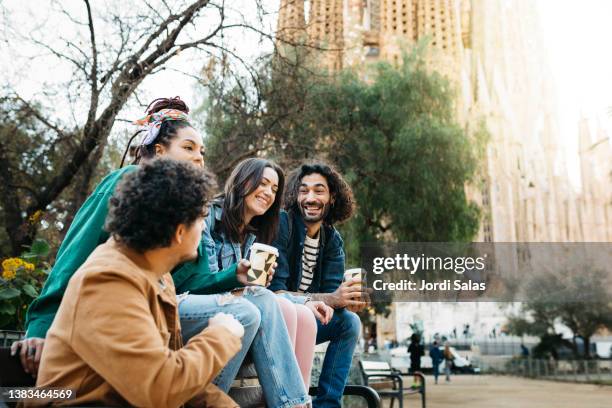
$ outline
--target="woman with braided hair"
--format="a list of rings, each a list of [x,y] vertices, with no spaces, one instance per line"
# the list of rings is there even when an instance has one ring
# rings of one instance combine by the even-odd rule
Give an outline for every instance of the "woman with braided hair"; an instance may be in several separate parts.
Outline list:
[[[126,156],[130,150],[133,140],[139,135],[143,134],[141,143],[135,148],[133,164],[137,164],[144,160],[148,160],[161,156],[178,160],[192,161],[199,166],[203,166],[205,152],[202,142],[202,138],[189,122],[188,114],[190,108],[178,97],[172,98],[157,98],[146,108],[147,116],[134,122],[141,127],[130,139],[124,153],[120,167],[123,167]],[[182,139],[171,143],[175,138]]]
[[[208,232],[204,231],[198,251],[199,259],[180,265],[171,272],[176,289],[178,308],[182,330],[182,340],[186,342],[207,327],[209,318],[220,312],[231,314],[243,325],[245,330],[240,351],[220,372],[214,382],[224,392],[228,391],[246,354],[250,350],[259,376],[267,406],[274,407],[306,406],[310,400],[304,386],[282,315],[273,293],[262,287],[236,294],[229,293],[232,289],[248,285],[246,276],[250,265],[245,260],[213,273],[209,269],[204,238]],[[141,141],[136,148],[133,163],[112,172],[104,178],[78,211],[58,251],[55,264],[39,297],[31,304],[27,314],[27,325],[26,339],[13,345],[12,353],[19,352],[24,369],[35,377],[44,345],[44,339],[58,309],[69,280],[96,247],[108,240],[109,234],[104,229],[109,200],[124,175],[135,170],[140,163],[160,158],[191,162],[197,166],[204,167],[204,150],[201,136],[191,124],[188,115],[189,109],[179,97],[155,99],[146,109],[146,117],[134,122],[142,127],[130,140],[122,164],[133,140],[140,135]]]

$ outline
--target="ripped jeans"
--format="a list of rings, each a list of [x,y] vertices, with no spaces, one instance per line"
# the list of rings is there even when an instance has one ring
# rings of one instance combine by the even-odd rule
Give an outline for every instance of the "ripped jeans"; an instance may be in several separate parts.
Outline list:
[[[306,391],[282,314],[273,293],[262,287],[247,287],[241,297],[229,294],[207,295],[188,295],[180,302],[179,311],[183,338],[185,342],[208,326],[209,318],[220,312],[231,314],[243,324],[245,330],[241,350],[228,363],[213,382],[225,392],[229,390],[248,351],[250,350],[264,395],[267,407],[291,407],[306,404],[311,400]]]

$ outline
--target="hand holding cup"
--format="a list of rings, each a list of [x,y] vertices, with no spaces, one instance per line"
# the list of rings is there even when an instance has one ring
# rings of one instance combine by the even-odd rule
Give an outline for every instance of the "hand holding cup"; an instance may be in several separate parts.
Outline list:
[[[263,286],[268,286],[272,279],[277,265],[276,260],[279,254],[278,249],[272,246],[259,243],[254,243],[250,249],[250,255],[249,259],[250,263],[250,268],[247,272],[247,281],[252,284]]]
[[[345,306],[348,311],[358,312],[364,309],[369,303],[369,297],[367,292],[363,287],[363,270],[360,268],[353,268],[345,271],[342,284],[339,289],[345,286],[344,292],[343,294],[346,300]]]
[[[248,273],[251,268],[251,264],[249,260],[243,259],[237,264],[236,274],[236,278],[239,283],[244,286],[257,286],[258,284],[248,279]],[[265,285],[266,287],[270,285],[274,276],[275,271],[278,266],[276,262],[269,268]]]

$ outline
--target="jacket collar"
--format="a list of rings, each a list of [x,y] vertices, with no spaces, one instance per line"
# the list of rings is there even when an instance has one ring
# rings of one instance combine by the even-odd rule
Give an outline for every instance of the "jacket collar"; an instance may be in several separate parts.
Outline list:
[[[221,221],[222,215],[222,211],[223,213],[222,207],[214,204],[211,207],[211,211],[214,211],[214,214],[215,220],[217,223]]]
[[[176,302],[174,285],[170,273],[166,273],[160,277],[155,274],[151,269],[148,261],[143,255],[118,243],[112,238],[112,237],[108,240],[107,244],[123,255],[132,267],[125,273],[139,275],[145,278],[155,289],[156,294],[166,303],[176,306]]]
[[[289,213],[291,217],[292,215],[294,225],[300,234],[300,239],[302,242],[305,236],[307,228],[302,216],[298,211],[290,210]],[[325,236],[329,234],[329,229],[334,228],[329,226],[322,222],[319,234],[319,247],[323,248],[325,244]]]

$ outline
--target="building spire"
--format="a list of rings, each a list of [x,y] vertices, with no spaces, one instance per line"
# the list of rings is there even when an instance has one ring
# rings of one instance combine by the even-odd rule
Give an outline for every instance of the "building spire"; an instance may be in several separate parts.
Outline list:
[[[276,36],[279,41],[293,44],[305,40],[306,28],[304,8],[304,0],[281,0]]]

